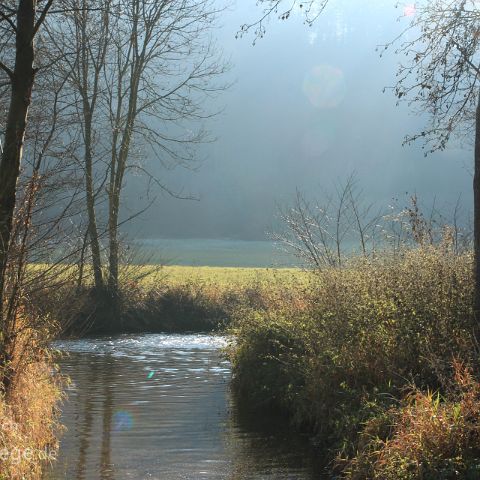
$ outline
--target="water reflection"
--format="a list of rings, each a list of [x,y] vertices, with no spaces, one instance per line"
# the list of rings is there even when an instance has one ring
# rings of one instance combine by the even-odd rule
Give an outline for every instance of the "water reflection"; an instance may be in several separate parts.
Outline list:
[[[229,391],[230,367],[221,355],[220,348],[226,344],[227,339],[202,335],[143,335],[109,339],[65,342],[57,346],[71,353],[62,362],[63,371],[71,377],[73,383],[63,410],[63,421],[69,429],[62,440],[59,459],[46,479],[106,480],[145,479],[177,480],[184,479],[220,479],[224,480],[267,479],[311,480],[319,478],[320,467],[315,462],[316,455],[307,439],[283,430],[272,430],[272,422],[263,422],[264,417],[239,411]]]
[[[112,423],[114,403],[113,388],[112,384],[105,381],[104,388],[103,417],[102,444],[101,445],[101,457],[100,476],[101,480],[114,480],[113,469],[113,465],[111,461],[111,442],[110,442],[112,430]],[[109,361],[106,366],[107,378],[113,378],[114,361]]]
[[[232,457],[232,465],[233,469],[232,478],[236,479],[267,478],[309,479],[325,478],[323,465],[320,461],[319,453],[310,442],[308,437],[293,433],[287,427],[286,421],[277,414],[266,415],[266,411],[260,415],[244,406],[241,408],[232,397],[233,407],[231,411]]]

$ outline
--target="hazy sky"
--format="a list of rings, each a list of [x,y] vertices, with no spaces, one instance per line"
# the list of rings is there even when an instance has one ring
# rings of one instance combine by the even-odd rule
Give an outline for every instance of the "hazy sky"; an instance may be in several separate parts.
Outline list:
[[[235,85],[222,95],[219,101],[225,108],[222,114],[207,125],[218,140],[199,149],[199,156],[206,159],[197,172],[179,169],[169,172],[156,169],[157,174],[170,186],[198,196],[200,201],[185,201],[162,196],[150,210],[128,228],[134,237],[172,237],[261,239],[272,226],[276,203],[287,204],[298,187],[313,196],[356,171],[359,180],[369,199],[385,206],[395,197],[405,204],[405,192],[415,192],[428,204],[435,196],[439,205],[451,209],[460,193],[467,209],[471,202],[471,145],[465,145],[464,149],[454,148],[425,158],[420,146],[402,147],[403,135],[420,130],[425,120],[412,114],[406,105],[397,106],[392,92],[382,93],[383,87],[394,85],[397,59],[392,51],[381,58],[375,47],[391,40],[407,21],[396,21],[401,12],[414,13],[410,4],[395,10],[393,1],[333,0],[313,27],[304,26],[301,15],[295,15],[285,23],[272,18],[265,37],[252,46],[253,37],[234,39],[240,25],[256,18],[260,13],[253,0],[238,0],[222,17],[217,35],[226,57],[231,59],[233,66],[228,78],[235,81]],[[126,191],[131,209],[143,204],[145,197],[140,179],[130,179]]]

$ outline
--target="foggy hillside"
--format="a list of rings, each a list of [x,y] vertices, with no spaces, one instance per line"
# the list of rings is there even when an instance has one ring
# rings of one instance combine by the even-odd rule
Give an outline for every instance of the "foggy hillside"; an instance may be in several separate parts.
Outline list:
[[[169,172],[158,166],[149,166],[170,189],[198,197],[199,201],[181,200],[162,194],[148,212],[125,228],[131,237],[263,239],[272,226],[275,205],[288,203],[297,187],[317,197],[321,187],[328,189],[354,171],[369,200],[387,206],[395,197],[402,206],[406,201],[406,192],[416,192],[427,205],[436,197],[437,205],[446,210],[451,209],[460,194],[466,206],[471,205],[471,144],[457,149],[452,143],[449,150],[426,157],[420,144],[402,147],[403,136],[422,128],[425,119],[417,117],[403,104],[398,107],[391,91],[382,92],[383,88],[394,84],[398,58],[389,50],[381,59],[376,47],[392,40],[407,23],[407,19],[396,21],[404,12],[387,1],[333,2],[311,28],[304,26],[301,15],[296,15],[287,22],[270,21],[265,37],[252,46],[253,36],[236,39],[235,35],[241,24],[255,19],[258,13],[252,0],[235,2],[222,17],[223,26],[216,34],[226,56],[233,64],[228,78],[235,84],[215,101],[214,108],[225,108],[220,115],[205,124],[217,141],[199,147],[198,154],[201,164],[194,172],[179,167]],[[125,194],[128,199],[125,215],[148,203],[143,180],[129,177]],[[159,193],[152,186],[151,197]]]

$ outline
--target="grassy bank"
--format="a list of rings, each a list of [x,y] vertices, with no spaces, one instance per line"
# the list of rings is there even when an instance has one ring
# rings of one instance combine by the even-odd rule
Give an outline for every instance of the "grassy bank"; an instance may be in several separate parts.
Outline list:
[[[234,371],[234,389],[240,397],[258,408],[276,408],[285,411],[294,425],[309,430],[324,448],[329,449],[337,469],[350,479],[399,479],[478,478],[480,461],[480,431],[478,367],[478,352],[471,335],[473,327],[471,307],[473,290],[472,259],[469,254],[455,255],[442,246],[411,249],[400,256],[378,258],[374,261],[351,259],[345,268],[324,270],[310,277],[312,281],[264,308],[247,307],[237,310],[233,330],[238,340],[230,353]]]
[[[414,248],[370,260],[352,257],[342,268],[326,268],[321,271],[194,267],[137,267],[125,270],[122,278],[120,331],[132,332],[161,331],[203,331],[227,327],[238,339],[229,352],[234,372],[233,387],[239,400],[253,407],[281,410],[296,428],[307,430],[323,452],[328,451],[334,470],[342,477],[363,480],[479,478],[480,472],[480,366],[471,309],[473,291],[472,260],[471,254],[455,254],[445,245]],[[95,319],[98,306],[92,301],[90,285],[78,287],[65,281],[63,286],[54,290],[41,310],[56,316],[68,304],[72,319],[84,325],[85,319]],[[107,333],[116,333],[109,325],[98,325]]]
[[[20,306],[15,321],[12,362],[8,365],[11,383],[5,391],[0,384],[0,480],[40,479],[45,466],[55,459],[61,427],[58,423],[59,403],[62,397],[61,377],[56,372],[54,355],[48,348],[53,335],[62,330],[77,335],[103,333],[163,331],[210,331],[219,328],[229,321],[233,312],[248,305],[257,308],[264,308],[277,301],[272,295],[293,287],[306,278],[299,270],[280,270],[232,268],[186,267],[130,267],[122,272],[121,293],[121,322],[112,325],[97,323],[100,306],[92,295],[92,286],[87,282],[78,287],[75,267],[38,265],[29,265],[26,280],[40,278],[42,289],[31,289]],[[43,272],[48,272],[49,283],[42,278]]]
[[[59,414],[59,402],[62,397],[62,387],[60,378],[55,369],[52,355],[47,349],[50,334],[41,329],[24,328],[20,325],[18,329],[11,364],[11,383],[7,390],[1,389],[0,396],[0,479],[11,480],[41,480],[44,468],[55,459],[58,447],[58,435],[61,429],[58,422]]]
[[[35,303],[45,315],[50,315],[61,320],[65,334],[69,335],[156,332],[212,331],[229,324],[234,313],[246,307],[265,308],[275,305],[279,297],[288,297],[288,292],[301,287],[309,282],[309,276],[301,269],[284,269],[168,266],[164,267],[136,266],[124,268],[121,276],[119,297],[120,305],[118,317],[112,317],[109,313],[108,296],[103,303],[95,295],[91,283],[85,282],[79,287],[75,282],[75,267],[67,272],[72,281],[66,281],[48,295],[48,299],[43,296],[35,299]],[[29,267],[37,271],[47,268],[44,264]]]

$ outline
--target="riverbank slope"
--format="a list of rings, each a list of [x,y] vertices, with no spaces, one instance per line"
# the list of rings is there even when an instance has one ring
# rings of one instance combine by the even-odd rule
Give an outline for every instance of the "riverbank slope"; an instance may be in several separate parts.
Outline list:
[[[239,397],[259,408],[275,408],[285,412],[293,426],[309,431],[316,441],[330,451],[336,472],[347,478],[392,480],[454,478],[478,478],[480,474],[480,402],[478,345],[472,333],[476,329],[471,310],[473,294],[473,259],[470,253],[456,255],[446,247],[417,247],[395,256],[387,255],[374,259],[352,258],[343,269],[327,268],[313,275],[311,284],[294,295],[278,300],[274,308],[246,308],[238,311],[232,329],[238,340],[230,352],[234,375],[233,386]]]

